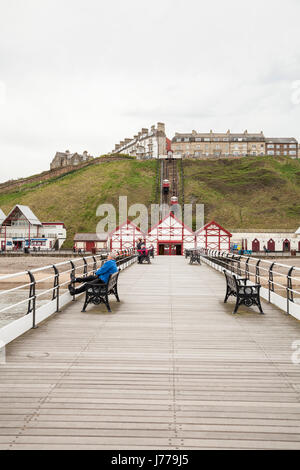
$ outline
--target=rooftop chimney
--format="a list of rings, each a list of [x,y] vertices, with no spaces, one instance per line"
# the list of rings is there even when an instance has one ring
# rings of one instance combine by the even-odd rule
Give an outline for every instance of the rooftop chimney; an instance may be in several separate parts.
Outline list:
[[[157,130],[160,131],[165,132],[165,124],[160,122],[158,122],[157,125]]]

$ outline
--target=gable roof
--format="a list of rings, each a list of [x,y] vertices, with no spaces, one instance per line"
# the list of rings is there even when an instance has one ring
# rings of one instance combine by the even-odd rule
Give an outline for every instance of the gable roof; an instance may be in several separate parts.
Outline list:
[[[156,224],[152,227],[149,229],[148,233],[151,233],[152,231],[153,230],[159,226],[166,220],[170,217],[177,221],[180,224],[186,229],[192,233],[193,235],[193,232],[191,228],[186,225],[171,212],[167,215]]]
[[[116,232],[122,228],[126,225],[128,225],[132,226],[135,230],[139,231],[142,235],[145,235],[145,233],[141,231],[141,229],[131,221],[128,218],[127,221],[120,225],[115,229],[109,233],[109,236]]]
[[[215,225],[223,231],[228,235],[231,237],[232,237],[232,234],[227,230],[223,228],[223,227],[213,220],[213,221],[210,222],[206,224],[195,232],[195,234],[196,236],[200,234],[200,232],[204,231],[208,228],[213,225]]]
[[[31,225],[37,225],[42,226],[42,224],[39,220],[31,210],[28,206],[18,205],[16,205],[10,212],[3,222],[4,225],[10,218],[16,210],[17,208],[21,212]]]
[[[5,219],[6,219],[6,215],[5,214],[1,209],[0,207],[0,226]]]
[[[108,237],[108,233],[76,233],[74,237],[74,241],[107,241]]]

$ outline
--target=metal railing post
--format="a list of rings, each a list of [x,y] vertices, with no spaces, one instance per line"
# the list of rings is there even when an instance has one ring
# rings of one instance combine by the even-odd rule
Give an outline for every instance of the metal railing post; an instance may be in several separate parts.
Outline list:
[[[241,256],[239,256],[236,258],[238,262],[237,263],[237,273],[240,277],[241,275]]]
[[[245,263],[245,275],[246,279],[250,280],[248,279],[250,279],[249,266],[249,262],[250,258],[247,258],[246,262]]]
[[[269,270],[269,278],[268,282],[269,298],[269,302],[270,304],[270,299],[271,291],[274,292],[273,274],[273,268],[275,264],[275,262],[273,262],[270,267]]]
[[[73,288],[75,285],[73,280],[76,276],[75,277],[76,273],[76,269],[74,264],[72,260],[69,260],[69,261],[71,265],[71,284]],[[71,300],[75,301],[75,295],[73,295],[73,299]]]
[[[230,263],[229,258],[229,253],[227,253],[226,258],[226,269],[229,271],[231,271],[229,264]]]
[[[84,266],[83,273],[83,277],[86,277],[87,275],[87,262],[84,256],[83,259]]]
[[[255,278],[255,282],[256,284],[260,284],[260,265],[259,267],[261,260],[258,260],[258,262],[256,264]]]
[[[36,281],[34,276],[31,271],[27,271],[28,274],[30,279],[30,284],[29,299],[27,315],[28,314],[32,312],[33,314],[33,318],[32,329],[38,328],[36,326]]]
[[[287,289],[286,287],[287,295],[287,314],[289,314],[289,303],[290,301],[294,302],[293,290],[292,281],[292,273],[295,267],[293,266],[292,266],[289,271],[287,275]]]
[[[59,272],[56,266],[54,265],[53,264],[54,274],[55,272],[54,280],[53,291],[52,300],[55,300],[56,298],[56,312],[59,312]]]

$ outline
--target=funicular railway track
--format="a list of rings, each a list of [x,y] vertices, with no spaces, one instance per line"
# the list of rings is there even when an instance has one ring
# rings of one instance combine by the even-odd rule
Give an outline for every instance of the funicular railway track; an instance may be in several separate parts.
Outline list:
[[[177,198],[178,202],[179,194],[179,182],[178,173],[177,162],[174,158],[169,158],[161,161],[161,202],[162,210],[161,216],[164,217],[167,211],[167,206],[170,206],[172,203],[172,198]]]

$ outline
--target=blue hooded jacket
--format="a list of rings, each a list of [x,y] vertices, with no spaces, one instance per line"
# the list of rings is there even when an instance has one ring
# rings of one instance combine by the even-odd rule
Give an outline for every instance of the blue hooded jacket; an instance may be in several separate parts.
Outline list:
[[[102,267],[95,272],[95,276],[96,274],[99,278],[101,280],[106,283],[107,283],[110,275],[114,273],[118,272],[118,268],[115,260],[108,260],[108,261],[104,263]]]

